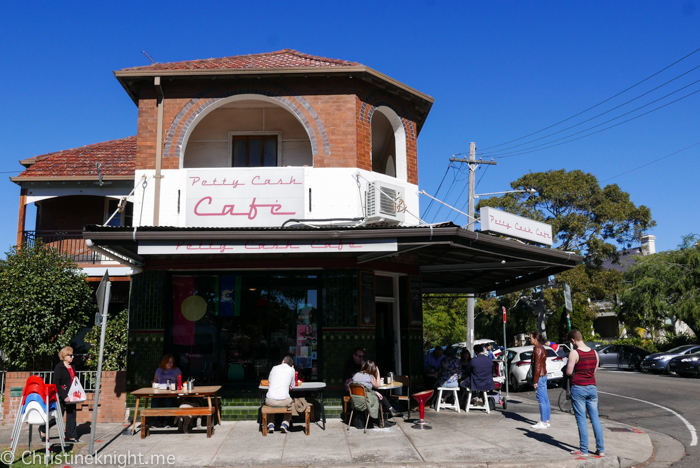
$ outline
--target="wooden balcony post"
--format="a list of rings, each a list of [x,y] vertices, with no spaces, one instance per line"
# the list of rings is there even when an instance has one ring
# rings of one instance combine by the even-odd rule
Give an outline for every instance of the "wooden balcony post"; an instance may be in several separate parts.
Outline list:
[[[26,213],[27,188],[21,188],[20,197],[20,201],[18,219],[18,225],[17,240],[16,244],[18,247],[22,245],[25,226]]]

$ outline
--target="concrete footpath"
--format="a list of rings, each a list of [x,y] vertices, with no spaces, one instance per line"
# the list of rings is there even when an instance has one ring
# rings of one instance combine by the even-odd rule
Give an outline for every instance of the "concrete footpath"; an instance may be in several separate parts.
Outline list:
[[[482,411],[461,412],[428,410],[425,415],[433,430],[415,430],[412,424],[401,419],[391,421],[389,427],[370,429],[366,433],[353,427],[349,429],[338,419],[329,420],[325,431],[313,423],[309,437],[302,432],[302,424],[295,423],[292,432],[286,435],[277,431],[263,438],[255,421],[226,422],[216,427],[213,437],[207,440],[205,430],[198,429],[189,434],[178,433],[176,429],[153,429],[149,437],[141,440],[139,431],[132,436],[124,425],[106,424],[98,426],[98,442],[95,447],[101,458],[91,463],[77,459],[62,461],[59,466],[170,466],[267,466],[314,467],[374,466],[389,468],[404,466],[433,467],[630,467],[652,461],[656,452],[650,436],[644,431],[603,419],[606,457],[575,458],[568,452],[578,449],[578,434],[574,416],[552,409],[551,428],[540,432],[530,428],[539,418],[537,403],[511,395],[507,411],[497,410],[488,415]],[[0,444],[6,449],[11,428],[9,424],[0,427]],[[75,454],[88,454],[89,433],[79,438],[86,443],[75,445]],[[27,427],[22,430],[21,442],[26,445]],[[594,437],[590,431],[590,444],[594,448]]]

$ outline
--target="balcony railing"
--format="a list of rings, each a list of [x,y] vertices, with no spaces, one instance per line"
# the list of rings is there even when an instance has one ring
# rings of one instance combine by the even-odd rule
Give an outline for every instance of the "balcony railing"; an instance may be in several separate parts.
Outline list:
[[[88,248],[82,236],[82,231],[58,231],[41,230],[37,231],[23,231],[23,244],[31,246],[38,240],[42,241],[45,245],[56,248],[59,252],[77,263],[99,264],[106,263],[112,263],[112,260]]]

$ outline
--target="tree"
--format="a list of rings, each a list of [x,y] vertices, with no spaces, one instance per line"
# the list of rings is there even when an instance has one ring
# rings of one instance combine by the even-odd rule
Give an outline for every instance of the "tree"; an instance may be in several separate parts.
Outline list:
[[[551,225],[556,249],[575,252],[585,257],[584,264],[560,274],[556,278],[557,287],[544,290],[546,309],[556,311],[548,321],[548,325],[562,314],[564,300],[561,286],[566,282],[571,286],[573,306],[572,322],[587,328],[581,330],[586,336],[596,315],[588,300],[612,300],[621,290],[622,274],[615,270],[608,270],[600,266],[608,258],[617,259],[617,247],[628,248],[641,241],[642,234],[657,223],[652,220],[649,208],[632,203],[629,195],[614,184],[601,188],[595,176],[579,170],[528,173],[510,184],[513,189],[535,189],[536,193],[517,193],[481,200],[477,208],[488,206],[497,208]]]
[[[8,358],[8,368],[16,370],[49,370],[60,348],[68,345],[70,341],[87,322],[88,313],[91,309],[91,289],[79,269],[67,258],[54,249],[37,242],[34,246],[13,247],[7,254],[7,258],[0,261],[0,342]]]
[[[107,319],[102,370],[107,371],[115,371],[124,370],[126,365],[126,358],[128,343],[128,309],[124,309],[115,316]],[[98,365],[101,333],[101,324],[92,328],[85,337],[85,341],[91,345],[88,354],[85,364],[88,369],[96,370]]]
[[[558,242],[555,246],[558,250],[571,251],[584,255],[588,264],[600,265],[604,259],[616,256],[617,247],[611,241],[628,249],[634,243],[640,242],[642,234],[657,223],[652,220],[650,209],[642,205],[638,207],[631,202],[629,194],[623,191],[615,183],[601,188],[595,176],[578,170],[568,172],[563,170],[540,172],[527,174],[511,183],[511,188],[524,190],[534,188],[536,193],[513,193],[481,200],[476,209],[486,206],[500,208],[509,212],[550,224],[553,231],[553,238]]]
[[[628,324],[640,326],[648,330],[655,330],[667,319],[679,319],[686,323],[696,335],[700,337],[700,243],[686,236],[680,249],[641,257],[623,275],[628,283],[621,296],[621,303],[618,316]]]
[[[442,346],[466,340],[466,298],[457,296],[447,295],[426,295],[423,300],[424,326],[424,340],[434,346]]]

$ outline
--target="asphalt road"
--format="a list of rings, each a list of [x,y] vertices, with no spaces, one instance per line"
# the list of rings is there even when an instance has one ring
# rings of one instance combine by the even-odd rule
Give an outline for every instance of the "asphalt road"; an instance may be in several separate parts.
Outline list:
[[[694,468],[700,466],[700,443],[698,439],[700,432],[700,379],[614,370],[601,369],[597,374],[597,384],[599,392],[599,406],[601,417],[638,427],[649,429],[669,435],[684,444],[687,454],[682,460],[671,465],[675,468]],[[553,387],[549,392],[553,411],[558,411],[557,402],[561,390]],[[534,392],[528,391],[517,396],[535,400]],[[694,438],[691,429],[697,432]]]

